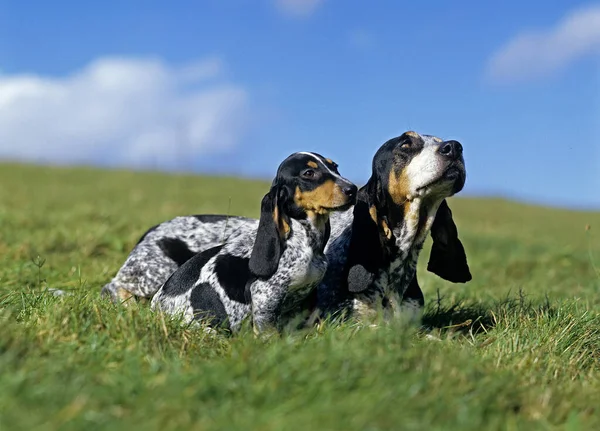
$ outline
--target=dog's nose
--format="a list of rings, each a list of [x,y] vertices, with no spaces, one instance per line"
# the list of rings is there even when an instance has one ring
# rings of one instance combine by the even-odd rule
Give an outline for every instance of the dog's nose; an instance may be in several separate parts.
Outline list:
[[[342,190],[344,194],[350,197],[354,197],[356,195],[357,191],[357,186],[353,184],[343,188]]]
[[[457,141],[451,140],[442,143],[438,151],[442,155],[453,159],[457,159],[462,155],[463,149],[462,145]]]

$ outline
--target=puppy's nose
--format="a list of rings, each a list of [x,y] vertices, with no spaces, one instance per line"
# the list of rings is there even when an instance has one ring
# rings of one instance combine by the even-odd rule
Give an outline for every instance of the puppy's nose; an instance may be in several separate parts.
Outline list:
[[[439,150],[438,150],[441,155],[454,159],[458,158],[462,155],[463,149],[462,145],[458,141],[450,140],[451,141],[446,141],[441,144]]]
[[[357,193],[357,186],[353,184],[343,188],[342,190],[344,194],[350,197],[354,197]]]

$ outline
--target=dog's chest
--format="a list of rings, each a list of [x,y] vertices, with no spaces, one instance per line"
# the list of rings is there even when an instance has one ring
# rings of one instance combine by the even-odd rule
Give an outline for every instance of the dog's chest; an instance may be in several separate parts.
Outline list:
[[[327,269],[327,261],[323,254],[314,254],[308,260],[306,265],[297,265],[290,271],[289,286],[285,295],[282,307],[282,314],[289,315],[294,315],[303,308],[302,304],[321,281]]]
[[[393,259],[386,268],[381,269],[377,275],[373,283],[375,288],[386,296],[388,296],[392,293],[403,295],[408,286],[414,277],[416,272],[416,268],[419,254],[423,244],[420,242],[414,244],[406,250],[400,249]]]
[[[308,231],[297,229],[297,234],[293,236],[282,258],[280,267],[287,268],[288,288],[289,292],[309,291],[321,281],[327,268],[327,261],[323,251],[323,244],[324,240],[322,232],[315,230]]]
[[[418,258],[423,246],[425,239],[431,228],[439,203],[433,205],[424,213],[424,217],[421,217],[421,203],[417,201],[410,206],[409,213],[406,217],[407,221],[398,232],[393,232],[396,238],[395,245],[397,249],[392,260],[386,268],[380,271],[374,283],[378,289],[386,295],[393,293],[403,295],[416,274],[416,270]]]
[[[289,286],[289,291],[301,294],[307,291],[307,293],[321,281],[327,268],[327,262],[325,256],[321,253],[312,252],[313,250],[308,249],[298,254],[291,260],[295,263],[291,267],[289,277],[290,281]]]

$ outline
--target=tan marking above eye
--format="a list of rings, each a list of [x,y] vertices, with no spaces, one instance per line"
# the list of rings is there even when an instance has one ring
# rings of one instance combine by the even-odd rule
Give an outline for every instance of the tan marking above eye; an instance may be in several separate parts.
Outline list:
[[[309,161],[307,164],[307,166],[315,169],[318,168],[318,164],[317,163],[313,161]]]
[[[325,160],[330,164],[335,165],[335,164],[331,159],[327,158]]]
[[[444,142],[443,141],[442,139],[437,137],[433,137],[433,140],[438,143]]]
[[[419,134],[413,131],[409,131],[405,132],[405,135],[415,138],[419,138],[420,136]]]

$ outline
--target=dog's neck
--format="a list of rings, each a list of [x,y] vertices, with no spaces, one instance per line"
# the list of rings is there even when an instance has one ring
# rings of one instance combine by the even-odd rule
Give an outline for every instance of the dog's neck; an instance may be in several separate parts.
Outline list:
[[[438,209],[443,199],[443,198],[419,197],[406,202],[404,206],[402,217],[398,220],[392,220],[389,227],[393,235],[395,245],[400,253],[406,258],[409,252],[416,247],[420,250],[433,224]]]
[[[426,238],[434,222],[437,210],[443,199],[427,197],[423,198],[418,197],[399,205],[382,202],[375,197],[363,195],[361,211],[369,211],[368,218],[375,222],[380,245],[379,282],[384,286],[402,290],[406,288],[414,276],[417,260]],[[376,235],[375,230],[371,234]],[[365,214],[361,218],[365,218]]]
[[[416,272],[417,262],[425,240],[432,227],[437,211],[442,199],[415,198],[405,204],[403,218],[394,223],[391,229],[393,234],[395,250],[389,256],[390,260],[387,270],[387,287],[400,290],[400,294],[404,293]]]
[[[320,214],[309,212],[306,218],[302,219],[296,219],[304,229],[309,244],[313,251],[318,253],[322,253],[329,238],[330,232],[330,225],[329,214]]]

